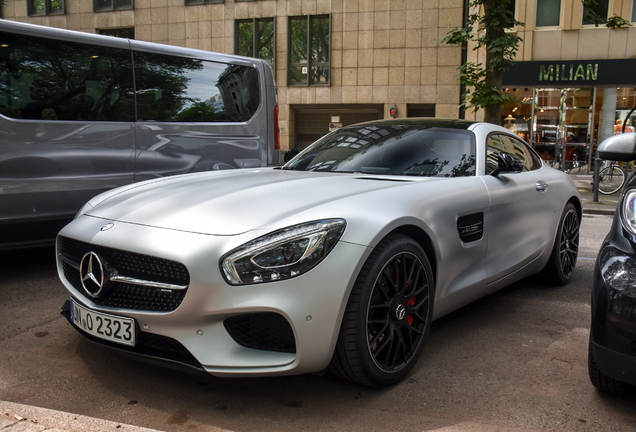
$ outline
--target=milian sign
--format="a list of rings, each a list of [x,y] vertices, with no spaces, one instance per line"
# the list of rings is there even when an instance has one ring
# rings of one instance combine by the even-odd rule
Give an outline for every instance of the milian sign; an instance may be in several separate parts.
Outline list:
[[[569,87],[573,86],[580,87],[626,86],[632,87],[636,86],[636,75],[628,72],[636,69],[636,59],[621,59],[619,60],[592,60],[570,61],[543,61],[517,62],[503,75],[503,86],[508,87]]]
[[[579,80],[584,81],[596,81],[598,77],[598,63],[589,63],[585,64],[570,64],[569,66],[565,64],[545,65],[540,65],[539,72],[539,81],[555,82],[564,81],[575,81]]]

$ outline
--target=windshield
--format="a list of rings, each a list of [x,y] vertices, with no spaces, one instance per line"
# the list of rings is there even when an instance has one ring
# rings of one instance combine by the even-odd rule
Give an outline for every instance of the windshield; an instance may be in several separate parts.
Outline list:
[[[322,138],[310,146],[282,168],[287,170],[341,172],[412,176],[458,177],[475,175],[475,146],[473,133],[465,130],[422,126],[418,125],[384,125],[377,124],[352,126],[340,129]]]

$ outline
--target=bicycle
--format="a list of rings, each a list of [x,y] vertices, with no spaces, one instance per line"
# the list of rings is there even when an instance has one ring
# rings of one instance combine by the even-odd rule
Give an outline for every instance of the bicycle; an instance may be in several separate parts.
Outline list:
[[[626,180],[626,172],[614,161],[604,161],[602,164],[599,174],[599,178],[598,189],[600,193],[607,195],[613,194],[621,190]]]

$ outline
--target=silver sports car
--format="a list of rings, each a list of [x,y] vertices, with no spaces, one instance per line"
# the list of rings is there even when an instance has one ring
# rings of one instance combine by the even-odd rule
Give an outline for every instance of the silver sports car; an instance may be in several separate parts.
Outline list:
[[[581,203],[576,187],[568,176],[547,166],[528,145],[506,129],[486,123],[435,119],[403,119],[372,122],[341,128],[320,139],[281,168],[265,168],[196,173],[138,183],[110,191],[91,199],[57,236],[58,274],[71,295],[62,311],[77,330],[93,341],[139,357],[194,367],[218,376],[252,376],[298,374],[330,370],[338,375],[368,385],[391,385],[407,375],[421,355],[432,321],[527,276],[542,273],[547,283],[562,285],[571,279],[577,259]]]

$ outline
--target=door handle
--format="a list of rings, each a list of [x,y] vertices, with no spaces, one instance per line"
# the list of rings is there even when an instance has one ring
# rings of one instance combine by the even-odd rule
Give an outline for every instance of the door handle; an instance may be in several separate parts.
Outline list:
[[[536,183],[536,187],[537,191],[541,192],[545,192],[548,188],[548,184],[546,182],[542,181],[539,181]]]

